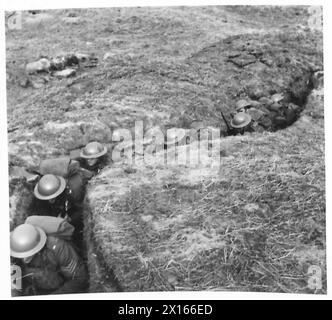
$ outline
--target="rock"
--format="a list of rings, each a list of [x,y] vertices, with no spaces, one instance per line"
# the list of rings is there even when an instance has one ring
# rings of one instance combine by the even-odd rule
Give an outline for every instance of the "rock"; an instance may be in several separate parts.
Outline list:
[[[48,59],[44,58],[34,62],[28,63],[26,66],[26,71],[28,74],[32,74],[43,71],[48,72],[50,68],[51,64],[51,63]]]
[[[55,76],[59,78],[67,78],[75,75],[76,74],[76,70],[75,69],[71,69],[67,68],[69,69],[63,69],[65,70],[55,72],[54,75]]]
[[[271,96],[271,100],[274,102],[279,102],[283,100],[284,98],[285,97],[281,94],[277,94],[279,93],[275,94]]]
[[[79,17],[65,17],[61,19],[63,20],[62,21],[66,23],[66,24],[77,25],[83,22],[83,20]]]

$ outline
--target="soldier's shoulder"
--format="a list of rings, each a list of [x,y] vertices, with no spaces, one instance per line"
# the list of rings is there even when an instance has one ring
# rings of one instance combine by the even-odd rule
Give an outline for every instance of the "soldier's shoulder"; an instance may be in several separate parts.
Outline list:
[[[48,236],[47,239],[46,244],[47,248],[53,251],[58,251],[64,245],[64,241],[61,239],[57,237],[53,236]]]

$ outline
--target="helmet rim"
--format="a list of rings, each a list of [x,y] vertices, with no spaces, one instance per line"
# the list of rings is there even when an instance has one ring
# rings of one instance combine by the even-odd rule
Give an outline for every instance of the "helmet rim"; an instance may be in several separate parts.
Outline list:
[[[66,182],[64,178],[60,176],[56,176],[54,175],[59,181],[60,184],[58,190],[53,193],[49,195],[44,195],[40,193],[39,188],[39,181],[36,185],[34,189],[34,194],[36,197],[37,198],[41,200],[49,200],[57,197],[58,196],[65,190],[66,186]]]
[[[242,123],[238,124],[234,123],[234,120],[235,116],[231,121],[231,126],[234,128],[242,128],[246,126],[250,123],[252,119],[251,116],[246,113],[242,112],[243,113],[238,113],[237,115],[241,114],[242,115],[246,118],[245,119]]]
[[[103,145],[97,142],[90,142],[93,143],[98,143],[102,148],[103,149],[99,152],[94,154],[88,154],[84,153],[84,152],[86,148],[90,143],[85,146],[85,147],[81,149],[80,154],[81,158],[88,159],[98,158],[106,154],[107,152],[107,147],[105,146],[101,146]]]
[[[10,255],[15,258],[26,258],[34,255],[40,251],[45,245],[47,240],[47,236],[44,230],[37,226],[32,226],[38,231],[39,235],[39,241],[32,249],[25,251],[22,252],[16,251],[15,250],[11,248],[10,251]],[[13,233],[15,230],[11,232],[11,237],[13,234]]]

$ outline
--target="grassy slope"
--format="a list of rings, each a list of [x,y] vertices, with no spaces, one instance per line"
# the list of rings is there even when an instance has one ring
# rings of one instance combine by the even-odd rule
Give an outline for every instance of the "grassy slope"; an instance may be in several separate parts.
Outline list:
[[[314,123],[311,117],[303,116],[294,126],[281,132],[259,136],[230,137],[221,142],[225,152],[219,172],[201,169],[160,167],[148,169],[137,167],[137,173],[127,174],[117,167],[105,172],[95,180],[89,194],[92,205],[92,213],[95,218],[94,230],[97,241],[108,263],[114,270],[125,290],[149,290],[196,289],[223,290],[227,289],[292,292],[308,292],[306,287],[307,269],[311,264],[325,266],[325,192],[322,119]]]
[[[216,124],[212,101],[217,98],[223,100],[227,109],[238,96],[251,94],[243,81],[256,73],[257,69],[238,70],[230,64],[220,63],[219,55],[225,59],[229,51],[240,50],[239,45],[251,38],[255,46],[263,39],[273,53],[277,47],[287,47],[291,52],[291,66],[302,66],[295,69],[295,74],[300,76],[321,63],[319,42],[316,49],[308,46],[308,33],[303,33],[306,16],[304,10],[275,8],[271,21],[271,8],[245,9],[236,7],[170,8],[87,10],[75,11],[81,20],[76,24],[66,24],[61,20],[69,12],[57,11],[45,13],[41,21],[31,17],[22,31],[7,33],[8,117],[9,129],[19,126],[17,130],[9,134],[14,161],[36,165],[40,157],[65,153],[97,135],[103,141],[110,137],[104,132],[119,126],[129,127],[134,120],[145,119],[149,126],[154,123],[186,125],[186,115],[205,117],[209,124]],[[112,192],[112,168],[93,183],[103,182],[107,189],[101,193],[92,186],[89,196],[94,216],[94,235],[107,263],[113,268],[125,290],[189,289],[222,289],[306,292],[306,268],[311,264],[324,264],[325,221],[322,102],[313,101],[311,111],[291,128],[271,134],[227,138],[222,141],[225,150],[219,175],[208,171],[205,183],[200,182],[202,173],[182,168],[162,168],[139,171],[129,176],[120,170],[119,189],[134,181],[132,191],[119,198],[116,210],[129,212],[128,216],[111,209],[106,191]],[[40,54],[52,56],[69,51],[95,53],[100,61],[97,68],[80,71],[73,84],[68,80],[51,80],[43,89],[19,88],[16,81],[22,74],[20,64],[36,59]],[[272,84],[272,90],[283,90],[295,78],[291,70],[273,69],[263,75],[271,81],[277,77],[281,82]],[[240,37],[229,43],[226,51],[218,49],[219,41],[233,35],[253,32],[258,35]],[[69,121],[99,122],[99,128],[85,128],[86,137]],[[177,214],[182,218],[162,233],[158,224],[170,222]],[[65,129],[49,126],[45,128],[48,120],[67,124]],[[225,97],[215,84],[224,88],[225,78],[230,88]],[[289,34],[284,43],[281,35],[273,35],[280,30]],[[299,38],[294,42],[292,32],[298,30]],[[260,87],[263,78],[257,77],[255,86]],[[230,74],[235,74],[238,78],[228,83]],[[106,52],[112,53],[106,61],[101,60]],[[159,197],[152,196],[157,190],[164,191]],[[173,252],[163,249],[174,243]],[[288,55],[278,51],[277,59]],[[198,181],[183,179],[194,175]],[[294,53],[300,50],[302,55],[294,58]],[[154,182],[150,188],[146,175]],[[142,203],[137,209],[133,205],[138,201]],[[162,179],[153,178],[157,172]],[[213,111],[207,114],[206,105]]]

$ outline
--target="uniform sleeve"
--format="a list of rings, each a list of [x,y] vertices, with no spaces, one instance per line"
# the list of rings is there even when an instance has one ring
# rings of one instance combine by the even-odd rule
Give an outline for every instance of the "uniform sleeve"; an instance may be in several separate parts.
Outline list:
[[[55,254],[58,263],[59,271],[65,280],[64,284],[59,288],[52,293],[54,294],[77,293],[84,292],[86,288],[88,278],[87,271],[82,259],[78,255],[75,250],[70,243],[58,238],[56,244],[54,244],[52,249]]]

